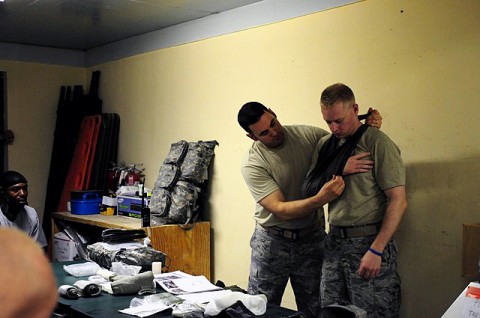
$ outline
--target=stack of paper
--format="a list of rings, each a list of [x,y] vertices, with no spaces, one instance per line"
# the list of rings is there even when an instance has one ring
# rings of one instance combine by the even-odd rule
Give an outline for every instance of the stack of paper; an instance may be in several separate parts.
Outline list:
[[[155,275],[155,282],[159,284],[164,290],[168,292],[176,295],[202,292],[220,290],[223,288],[214,285],[204,276],[196,276],[190,275],[180,271],[176,271],[171,273],[164,273]]]

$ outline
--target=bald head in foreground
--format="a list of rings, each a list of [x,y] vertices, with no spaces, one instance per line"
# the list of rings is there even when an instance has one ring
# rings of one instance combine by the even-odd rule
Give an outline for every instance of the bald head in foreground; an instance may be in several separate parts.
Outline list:
[[[57,290],[56,281],[50,264],[39,244],[23,232],[14,228],[0,228],[0,318],[44,318],[51,317],[53,311],[57,303]]]

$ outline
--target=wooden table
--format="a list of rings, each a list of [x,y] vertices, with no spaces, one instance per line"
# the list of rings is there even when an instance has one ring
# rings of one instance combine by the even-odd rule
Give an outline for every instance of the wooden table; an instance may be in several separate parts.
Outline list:
[[[211,246],[210,237],[210,222],[204,221],[195,222],[193,228],[189,229],[185,229],[180,226],[175,224],[171,225],[153,226],[144,229],[151,241],[152,247],[166,254],[171,260],[169,271],[179,270],[194,275],[204,275],[207,279],[211,280],[210,253]],[[141,229],[141,219],[124,216],[107,216],[99,214],[87,215],[79,215],[68,212],[57,212],[52,214],[52,238],[55,233],[59,232],[59,228],[55,222],[59,220],[73,227],[80,224],[97,228]]]

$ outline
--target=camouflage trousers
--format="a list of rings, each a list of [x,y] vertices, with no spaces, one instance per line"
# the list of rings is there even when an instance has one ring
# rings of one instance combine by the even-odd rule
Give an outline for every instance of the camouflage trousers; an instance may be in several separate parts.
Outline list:
[[[319,292],[321,268],[323,256],[323,240],[326,235],[322,227],[310,234],[295,240],[280,237],[270,234],[258,224],[249,243],[252,249],[248,290],[249,294],[263,294],[267,296],[268,302],[280,305],[289,278],[294,293],[297,309],[307,317],[317,317],[320,310],[319,303]]]
[[[357,238],[336,238],[329,234],[325,240],[324,260],[322,269],[321,292],[321,308],[335,303],[352,304],[367,311],[367,317],[398,317],[401,299],[401,282],[397,270],[397,250],[394,241],[390,241],[383,251],[380,274],[374,279],[366,280],[356,274],[362,259],[376,236]]]

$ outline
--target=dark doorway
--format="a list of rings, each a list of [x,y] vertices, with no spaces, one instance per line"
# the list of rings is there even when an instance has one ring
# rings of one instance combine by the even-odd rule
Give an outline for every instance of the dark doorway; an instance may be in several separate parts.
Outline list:
[[[6,139],[7,123],[7,76],[6,72],[0,71],[0,117],[1,115],[0,122],[0,168],[2,172],[8,169],[8,144]]]

